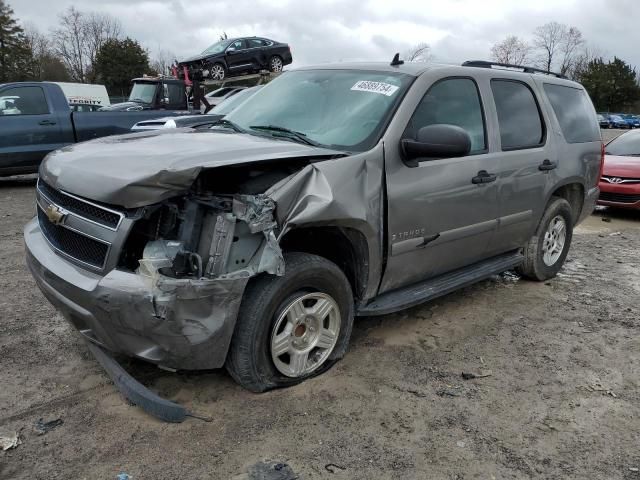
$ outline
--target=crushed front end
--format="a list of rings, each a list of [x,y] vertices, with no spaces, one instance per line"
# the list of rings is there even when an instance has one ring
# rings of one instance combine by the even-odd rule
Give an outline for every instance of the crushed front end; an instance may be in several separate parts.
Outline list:
[[[24,229],[27,263],[42,292],[78,331],[89,340],[112,351],[138,357],[170,369],[204,369],[221,367],[224,363],[244,290],[249,279],[261,272],[283,275],[284,261],[275,236],[274,202],[264,194],[246,195],[241,194],[215,195],[194,190],[154,205],[128,209],[91,201],[54,188],[40,180],[37,187],[37,215]]]

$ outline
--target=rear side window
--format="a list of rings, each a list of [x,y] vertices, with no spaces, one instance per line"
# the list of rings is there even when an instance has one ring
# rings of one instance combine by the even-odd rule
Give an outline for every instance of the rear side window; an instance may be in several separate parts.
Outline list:
[[[527,85],[521,82],[508,80],[491,80],[491,87],[495,101],[501,138],[502,150],[510,150],[532,148],[543,144],[545,131],[539,108],[533,93]]]
[[[436,124],[447,124],[459,126],[465,130],[471,137],[471,153],[478,153],[486,150],[484,117],[478,89],[474,81],[467,78],[450,78],[438,82],[432,86],[422,99],[415,111],[408,125],[404,135],[405,138],[416,138],[417,132],[423,127]]]
[[[48,114],[49,110],[46,98],[42,88],[35,86],[25,86],[23,87],[15,87],[4,90],[0,96],[0,115],[31,115]]]
[[[249,48],[254,48],[261,47],[265,46],[265,42],[261,39],[250,39],[248,40],[249,46]]]
[[[599,127],[597,120],[594,116],[592,105],[585,91],[571,87],[552,84],[544,84],[544,90],[551,104],[557,118],[566,141],[569,143],[580,143],[600,141],[601,137]]]

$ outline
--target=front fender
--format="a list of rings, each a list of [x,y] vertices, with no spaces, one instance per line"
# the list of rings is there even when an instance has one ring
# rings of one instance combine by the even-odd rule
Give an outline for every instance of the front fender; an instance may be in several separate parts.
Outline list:
[[[383,218],[384,212],[383,173],[383,144],[381,143],[370,151],[346,157],[318,162],[310,164],[294,175],[272,187],[265,193],[276,202],[276,217],[279,228],[279,240],[291,229],[304,227],[335,226],[356,230],[364,236],[368,247],[369,271],[365,293],[366,299],[376,295],[382,268],[384,228]]]

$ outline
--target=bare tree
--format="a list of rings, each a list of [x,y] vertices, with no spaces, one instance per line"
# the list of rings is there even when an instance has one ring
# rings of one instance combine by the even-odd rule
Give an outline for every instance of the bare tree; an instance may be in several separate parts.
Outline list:
[[[600,49],[588,46],[580,51],[576,56],[570,69],[568,70],[567,75],[573,80],[581,82],[584,75],[587,71],[590,63],[598,59],[600,59],[606,56]]]
[[[561,24],[557,22],[551,22],[537,28],[534,32],[534,45],[541,53],[539,61],[539,66],[547,71],[550,71],[556,59],[566,34],[567,29],[566,25]]]
[[[86,53],[84,29],[84,15],[74,7],[70,6],[63,14],[59,15],[59,21],[60,27],[53,32],[54,48],[63,61],[69,72],[73,80],[79,82],[86,82],[87,57]]]
[[[572,70],[577,59],[581,55],[581,50],[585,42],[585,41],[580,30],[574,27],[570,27],[566,29],[559,47],[559,52],[561,56],[560,73],[564,75],[568,74]]]
[[[121,26],[120,21],[106,14],[94,13],[85,14],[84,25],[84,33],[86,53],[89,64],[89,68],[87,72],[87,80],[91,82],[95,81],[94,67],[97,54],[106,41],[119,38],[121,33]]]
[[[519,65],[524,65],[528,61],[531,51],[531,46],[526,42],[513,35],[510,35],[500,42],[493,45],[491,49],[491,55],[492,59],[498,62]]]
[[[169,50],[159,49],[156,54],[153,58],[150,67],[154,70],[159,74],[167,75],[176,58],[175,54]]]
[[[429,62],[432,58],[430,44],[422,42],[415,45],[405,52],[403,56],[405,61],[414,62]]]
[[[121,28],[119,21],[107,15],[94,13],[84,13],[72,6],[59,16],[59,28],[53,31],[54,48],[65,64],[73,80],[80,82],[94,81],[93,67],[98,51],[107,40],[115,39],[120,36]]]
[[[49,46],[48,39],[31,23],[27,23],[24,28],[25,39],[32,56],[32,67],[34,78],[40,80],[42,77],[44,59],[51,53]]]

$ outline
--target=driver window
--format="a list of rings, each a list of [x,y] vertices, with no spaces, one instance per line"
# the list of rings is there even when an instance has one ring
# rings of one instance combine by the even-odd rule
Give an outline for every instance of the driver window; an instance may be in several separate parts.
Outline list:
[[[471,154],[486,151],[486,140],[484,118],[478,90],[474,81],[466,78],[453,78],[440,81],[433,85],[425,95],[416,109],[405,131],[404,138],[415,139],[418,131],[423,127],[435,124],[447,124],[459,126],[465,130],[471,137]]]
[[[48,114],[49,110],[46,98],[42,88],[35,86],[25,86],[5,89],[0,97],[0,115],[33,115]]]
[[[238,40],[234,42],[228,47],[228,50],[235,51],[242,50],[244,47],[244,43],[242,40]]]

